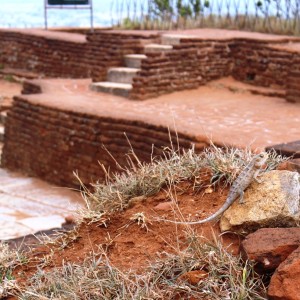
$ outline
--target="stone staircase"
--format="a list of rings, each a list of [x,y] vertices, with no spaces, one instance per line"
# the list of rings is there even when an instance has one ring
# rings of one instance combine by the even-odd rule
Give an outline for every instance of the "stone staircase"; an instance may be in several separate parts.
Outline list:
[[[0,155],[1,157],[1,152],[4,140],[5,127],[5,123],[7,116],[7,112],[8,110],[4,108],[4,111],[0,103]]]
[[[128,98],[132,89],[132,85],[133,79],[137,74],[140,70],[141,66],[143,60],[147,58],[147,53],[154,53],[168,51],[172,50],[172,39],[166,40],[164,44],[148,44],[144,46],[144,54],[133,54],[125,55],[124,59],[125,65],[124,67],[117,67],[109,68],[107,74],[107,81],[99,82],[95,82],[90,85],[90,89],[97,92],[101,92],[108,93]]]

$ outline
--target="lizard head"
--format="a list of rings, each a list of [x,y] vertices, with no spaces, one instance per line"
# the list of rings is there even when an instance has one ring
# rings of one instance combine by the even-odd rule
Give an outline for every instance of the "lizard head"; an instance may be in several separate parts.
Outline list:
[[[268,158],[268,153],[266,152],[262,152],[258,154],[254,157],[255,162],[255,166],[258,167],[262,167],[266,162]]]

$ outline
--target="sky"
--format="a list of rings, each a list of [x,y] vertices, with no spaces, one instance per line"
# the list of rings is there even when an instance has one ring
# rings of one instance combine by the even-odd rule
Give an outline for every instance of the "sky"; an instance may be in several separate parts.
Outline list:
[[[0,0],[0,27],[44,27],[44,0]],[[86,9],[82,10],[74,10],[67,9],[63,10],[57,9],[48,9],[48,23],[50,27],[76,26],[81,27],[85,27],[90,25],[90,10]],[[94,16],[94,22],[95,26],[107,26],[111,25],[111,5],[114,4],[115,0],[93,0]]]
[[[19,27],[23,28],[30,27],[44,27],[44,0],[0,0],[0,27]],[[120,6],[122,5],[117,6],[117,3],[123,3],[146,2],[149,0],[93,0],[94,20],[94,27],[111,26],[113,20],[119,19],[120,15],[120,11],[126,11],[126,5]],[[75,27],[86,27],[90,26],[90,10],[72,10],[48,9],[48,23],[49,27],[62,27],[66,26]],[[213,4],[212,9],[214,12],[218,11],[217,3],[222,3],[222,11],[230,10],[233,15],[236,9],[237,7],[241,15],[245,6],[245,2],[250,3],[248,7],[250,11],[254,12],[254,4],[257,0],[210,0]],[[126,12],[121,15],[126,18]],[[292,3],[300,0],[291,0]],[[282,3],[288,0],[280,0]]]

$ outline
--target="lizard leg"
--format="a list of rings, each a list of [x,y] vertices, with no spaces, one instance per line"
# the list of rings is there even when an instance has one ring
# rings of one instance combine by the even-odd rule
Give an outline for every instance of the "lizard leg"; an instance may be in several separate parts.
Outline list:
[[[261,173],[259,172],[261,170],[259,170],[257,171],[256,171],[253,177],[256,182],[261,183],[264,181],[260,179],[257,177],[263,175],[258,173]]]
[[[244,203],[244,192],[243,190],[240,194],[239,203],[242,204]]]

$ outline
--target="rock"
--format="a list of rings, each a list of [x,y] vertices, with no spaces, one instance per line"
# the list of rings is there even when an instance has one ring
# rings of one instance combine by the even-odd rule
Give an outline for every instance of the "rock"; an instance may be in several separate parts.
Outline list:
[[[160,203],[154,207],[155,210],[162,211],[172,211],[173,209],[173,205],[172,201],[167,201],[169,202],[164,202]]]
[[[253,261],[257,263],[256,267],[257,271],[261,273],[267,271],[274,271],[293,251],[299,247],[300,243],[300,228],[264,228],[258,230],[254,233],[248,235],[242,243],[242,248],[241,250],[244,258]]]
[[[300,145],[300,140],[299,140],[291,142],[279,144],[267,147],[266,150],[267,151],[275,150],[276,153],[281,155],[290,157],[299,158],[300,156],[300,151],[299,153]]]
[[[281,263],[277,270],[275,272],[271,279],[269,287],[268,292],[269,299],[278,300],[300,300],[300,247],[298,247],[285,261]]]
[[[131,208],[137,205],[138,204],[143,203],[147,198],[147,197],[143,195],[144,196],[140,196],[134,197],[130,199],[129,198],[128,204],[128,208]]]
[[[299,209],[299,193],[300,189],[299,174],[295,172],[274,170],[264,174],[259,178],[263,181],[259,183],[254,180],[245,192],[244,197],[244,203],[240,204],[238,200],[234,202],[232,206],[224,213],[221,219],[220,224],[221,231],[235,231],[245,233],[253,232],[259,228],[270,227],[295,227],[299,221],[299,216],[297,213]]]
[[[287,170],[300,173],[300,158],[296,158],[298,159],[292,159],[284,162],[278,165],[277,170]]]
[[[68,224],[75,224],[76,223],[76,219],[74,215],[69,215],[65,216],[65,223]]]
[[[194,270],[185,273],[178,277],[178,281],[180,282],[181,281],[189,282],[188,283],[195,286],[196,285],[202,280],[208,277],[208,273],[206,271],[200,270]]]

